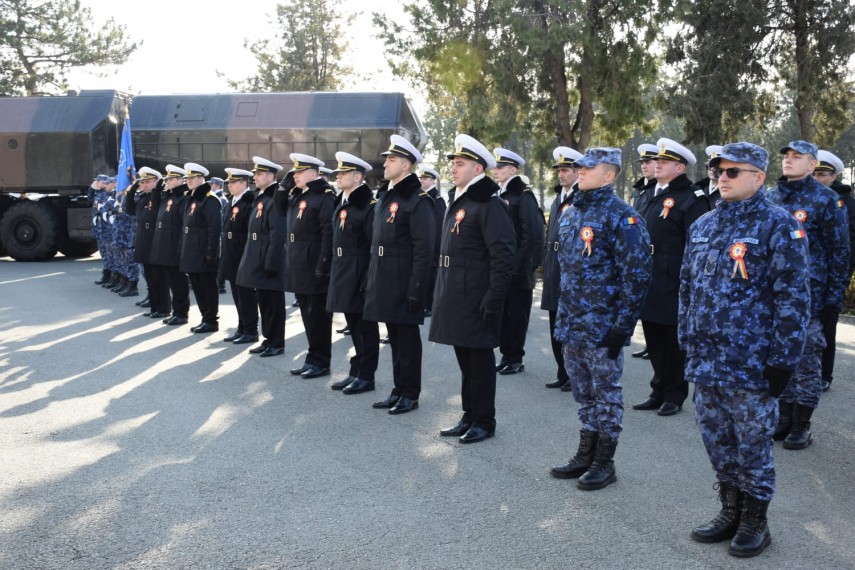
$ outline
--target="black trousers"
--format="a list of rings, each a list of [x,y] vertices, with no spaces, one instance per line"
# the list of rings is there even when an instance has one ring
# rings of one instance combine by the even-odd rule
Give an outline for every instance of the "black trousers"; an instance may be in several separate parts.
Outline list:
[[[422,345],[419,325],[409,324],[395,324],[385,323],[389,337],[392,353],[394,387],[392,391],[393,395],[417,400],[420,394],[422,377]]]
[[[301,317],[308,343],[308,352],[305,360],[306,364],[312,365],[322,368],[330,368],[332,327],[332,315],[326,309],[327,294],[295,294],[300,308]]]
[[[232,296],[238,315],[238,322],[237,333],[253,336],[258,335],[258,302],[256,293],[254,288],[248,288],[237,285],[235,281],[229,281]]]
[[[432,311],[433,302],[437,272],[437,266],[429,267],[424,290],[424,303],[425,309]],[[438,240],[439,236],[437,236]]]
[[[492,432],[496,427],[495,414],[496,374],[493,349],[481,348],[469,348],[454,346],[455,353],[462,376],[461,393],[463,414],[462,421]]]
[[[563,345],[554,338],[555,325],[557,316],[557,311],[548,311],[549,317],[549,323],[550,337],[552,349],[557,366],[557,379],[565,382],[570,379],[565,367],[563,355]]]
[[[218,320],[219,296],[216,273],[190,273],[188,276],[196,299],[197,305],[201,314],[203,323],[216,324]]]
[[[170,314],[171,310],[171,300],[169,284],[169,275],[166,267],[157,265],[143,264],[143,271],[148,288],[150,304],[150,311],[162,314]]]
[[[172,296],[172,315],[183,318],[188,318],[189,308],[189,284],[187,275],[179,270],[177,266],[162,266],[166,269],[168,283]]]
[[[377,322],[363,319],[362,313],[344,313],[345,318],[355,350],[355,354],[350,360],[350,376],[372,381],[374,380],[379,358],[379,328]]]
[[[284,291],[274,290],[257,289],[255,290],[258,308],[261,316],[261,331],[264,339],[262,344],[267,347],[274,348],[284,348],[285,320],[286,309],[285,308],[285,295]]]
[[[836,336],[838,320],[838,315],[834,318],[823,324],[823,332],[826,342],[826,347],[823,352],[821,361],[822,365],[822,371],[821,375],[823,380],[832,381],[836,349]]]
[[[688,395],[688,384],[685,379],[684,371],[685,361],[685,353],[679,349],[676,325],[664,325],[646,321],[642,321],[645,338],[651,362],[654,372],[654,376],[650,383],[651,387],[651,397],[657,400],[682,405]]]
[[[512,289],[508,291],[504,304],[500,335],[500,351],[504,360],[510,363],[521,363],[525,354],[524,350],[532,303],[532,290],[526,289]]]

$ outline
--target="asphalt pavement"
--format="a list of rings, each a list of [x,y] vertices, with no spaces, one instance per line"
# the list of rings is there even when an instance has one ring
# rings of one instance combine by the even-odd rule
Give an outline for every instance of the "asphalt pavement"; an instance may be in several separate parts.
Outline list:
[[[703,545],[688,538],[693,526],[707,521],[719,510],[712,472],[689,403],[679,415],[665,418],[629,409],[647,396],[650,362],[628,357],[643,342],[640,327],[625,354],[623,432],[616,455],[617,483],[594,493],[578,490],[573,481],[551,479],[547,468],[566,461],[576,448],[579,427],[571,394],[543,387],[555,377],[546,315],[536,297],[528,336],[525,373],[498,377],[496,438],[467,446],[437,435],[460,418],[459,373],[452,348],[427,342],[427,323],[422,329],[424,343],[423,388],[418,411],[396,417],[370,407],[391,390],[391,350],[382,346],[376,392],[347,396],[328,387],[346,375],[350,338],[334,333],[332,377],[309,380],[289,375],[287,370],[303,363],[306,345],[297,308],[288,307],[285,355],[262,359],[221,340],[234,329],[237,317],[229,295],[220,295],[220,332],[197,336],[188,330],[200,320],[194,302],[188,326],[170,327],[143,317],[131,298],[121,298],[92,283],[100,277],[100,259],[58,259],[43,263],[20,263],[0,258],[0,568],[5,569],[552,568],[608,569],[855,568],[855,495],[852,482],[855,459],[855,325],[840,322],[835,382],[814,417],[814,444],[804,451],[788,451],[775,444],[779,491],[769,510],[772,545],[758,558],[740,561],[727,555],[727,543]],[[344,327],[344,319],[336,314],[334,328]]]

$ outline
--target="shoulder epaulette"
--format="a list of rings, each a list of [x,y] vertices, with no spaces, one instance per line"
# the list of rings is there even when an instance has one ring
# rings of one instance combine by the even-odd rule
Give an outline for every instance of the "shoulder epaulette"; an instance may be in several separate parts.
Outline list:
[[[372,198],[369,203],[369,205],[373,205],[378,201],[374,198]]]
[[[419,195],[420,198],[429,197],[429,195],[426,191],[422,190]]]
[[[698,188],[694,193],[696,197],[701,198],[706,197],[706,195],[704,191],[702,189]]]
[[[325,193],[333,193],[333,190],[331,188],[327,188],[326,190],[325,188]]]

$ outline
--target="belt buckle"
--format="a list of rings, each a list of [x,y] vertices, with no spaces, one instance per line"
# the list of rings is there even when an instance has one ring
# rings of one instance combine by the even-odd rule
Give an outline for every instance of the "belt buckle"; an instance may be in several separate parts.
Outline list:
[[[145,229],[150,229],[150,223],[147,222],[145,225]]]
[[[294,233],[290,233],[289,239],[290,237],[290,242],[292,242],[292,244],[295,240],[295,235]]]
[[[654,245],[652,244],[650,244],[650,254],[653,255],[654,253]]]
[[[559,250],[559,242],[553,242],[553,251],[556,252]]]
[[[450,267],[450,256],[446,256],[448,255],[444,256],[444,267],[446,268]]]
[[[378,256],[384,256],[384,249],[382,245],[380,246],[378,246]]]
[[[342,257],[343,253],[342,247],[337,247],[337,255],[338,257]]]
[[[252,236],[252,240],[255,241],[257,240],[257,233],[253,232]]]
[[[232,232],[228,232],[227,235],[227,237],[228,239],[232,239]]]
[[[161,228],[162,228],[162,222],[158,222],[158,226],[156,227]]]
[[[184,231],[185,229],[184,233],[186,234],[189,234],[189,227],[185,226]]]

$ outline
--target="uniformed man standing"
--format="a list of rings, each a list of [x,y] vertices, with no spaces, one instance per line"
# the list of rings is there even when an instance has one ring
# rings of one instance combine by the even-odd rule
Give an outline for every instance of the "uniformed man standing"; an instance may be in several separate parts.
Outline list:
[[[726,145],[710,162],[720,181],[721,200],[714,211],[700,218],[692,227],[681,271],[679,319],[679,343],[687,353],[686,375],[695,385],[695,417],[716,476],[722,509],[712,521],[693,530],[690,536],[699,542],[710,543],[732,539],[728,553],[742,558],[759,555],[771,541],[766,515],[776,487],[772,437],[778,411],[776,401],[798,365],[805,342],[810,303],[806,234],[788,213],[772,205],[762,190],[769,153],[754,144],[741,142]]]
[[[639,155],[638,161],[642,172],[642,177],[633,184],[632,199],[631,205],[636,212],[643,213],[646,209],[647,205],[654,196],[656,186],[655,169],[655,159],[658,154],[658,149],[655,145],[648,143],[643,143],[636,148]],[[645,345],[641,350],[631,353],[632,357],[639,358],[649,359],[649,351]]]
[[[234,343],[244,337],[249,337],[236,344],[256,341],[258,337],[258,307],[257,296],[254,288],[241,286],[237,282],[238,271],[246,246],[250,218],[255,212],[252,207],[255,195],[248,187],[254,173],[242,169],[226,168],[227,177],[226,182],[229,191],[230,199],[226,202],[221,244],[221,254],[218,273],[218,283],[228,281],[238,316],[238,325],[234,333],[224,338],[224,342]]]
[[[325,164],[320,159],[303,154],[293,153],[289,156],[293,162],[294,195],[287,204],[287,239],[286,248],[288,268],[286,282],[286,291],[295,293],[308,343],[308,351],[303,365],[289,372],[309,379],[330,375],[332,331],[332,316],[326,309],[332,253],[333,212],[335,208],[335,195],[331,186],[319,176],[319,169]],[[282,201],[283,192],[277,192],[276,199]]]
[[[286,254],[285,250],[286,228],[286,217],[273,205],[277,193],[283,195],[283,212],[287,211],[287,191],[281,190],[276,181],[276,175],[283,167],[264,158],[255,155],[253,175],[257,191],[250,194],[252,199],[247,231],[247,239],[236,277],[239,293],[245,288],[254,290],[257,300],[257,308],[248,306],[251,298],[247,296],[245,327],[251,326],[250,312],[261,311],[261,330],[264,340],[260,345],[252,348],[248,352],[266,357],[284,354]],[[244,335],[234,340],[235,345],[258,341],[257,332],[250,328]]]
[[[720,154],[722,150],[722,145],[708,145],[705,150],[707,157],[706,167],[708,176],[698,181],[696,184],[706,195],[710,206],[710,210],[714,209],[717,202],[720,198],[719,187],[719,181],[717,177],[717,169],[710,166],[710,162]]]
[[[384,164],[384,177],[387,181],[379,189],[372,222],[371,258],[369,265],[363,319],[385,323],[389,335],[392,352],[394,386],[389,397],[373,404],[374,408],[387,410],[393,415],[406,413],[418,408],[422,374],[422,345],[419,326],[424,322],[424,295],[435,238],[434,202],[423,190],[413,168],[422,161],[422,155],[410,142],[398,135],[392,135],[389,149],[381,155],[386,157]]]
[[[565,365],[569,373],[582,429],[577,453],[567,464],[551,468],[551,474],[557,478],[579,478],[577,487],[584,490],[598,490],[617,480],[613,459],[622,428],[623,404],[620,380],[623,369],[623,347],[629,345],[651,278],[652,264],[647,231],[635,211],[614,194],[613,184],[621,169],[621,150],[614,148],[591,148],[575,163],[579,170],[578,191],[571,207],[561,218],[559,230],[559,260],[561,268],[561,294],[554,336],[564,345]]]
[[[419,170],[418,175],[422,188],[434,201],[435,229],[435,243],[425,290],[425,317],[431,316],[438,262],[438,257],[441,235],[441,231],[447,204],[440,191],[440,179],[438,171],[429,166],[422,165]]]
[[[371,233],[375,200],[371,189],[365,182],[365,174],[372,170],[370,164],[355,156],[345,152],[336,152],[338,166],[333,172],[337,174],[337,187],[341,190],[333,217],[333,254],[327,308],[328,313],[340,312],[344,314],[356,354],[350,360],[349,373],[343,380],[333,383],[332,389],[341,390],[346,394],[356,394],[374,390],[379,351],[379,339],[378,322],[363,319],[368,268],[370,260]]]
[[[557,380],[545,384],[547,388],[559,388],[563,391],[570,391],[571,387],[564,363],[563,346],[554,336],[556,316],[560,294],[560,269],[558,261],[558,233],[559,221],[564,212],[571,206],[576,187],[578,175],[574,162],[584,155],[568,147],[561,146],[554,149],[553,155],[554,162],[553,167],[557,173],[559,183],[554,189],[556,196],[551,205],[546,235],[546,244],[543,262],[543,281],[541,303],[541,310],[548,310],[551,346],[557,366]]]
[[[138,181],[130,187],[126,201],[126,211],[130,216],[135,217],[137,226],[134,250],[134,261],[143,264],[143,270],[149,292],[149,301],[150,309],[143,316],[162,319],[170,315],[170,302],[168,281],[155,275],[155,266],[151,265],[152,246],[162,190],[161,186],[162,176],[159,172],[149,167],[141,167],[138,172]]]
[[[537,255],[544,249],[544,220],[536,198],[517,172],[525,165],[525,160],[518,154],[503,148],[495,148],[493,152],[496,163],[493,173],[496,183],[500,185],[499,196],[508,205],[515,236],[515,254],[513,275],[510,288],[504,303],[499,346],[502,359],[495,366],[500,375],[516,374],[524,371],[525,343],[530,316],[535,280],[534,272],[538,264]]]
[[[226,212],[230,200],[226,197],[224,192],[225,182],[222,178],[216,177],[211,177],[208,182],[211,188],[211,191],[216,198],[220,201],[221,205],[222,222],[221,227],[224,227],[227,220]],[[225,282],[218,273],[217,282],[218,292],[222,294],[226,293]]]
[[[429,340],[453,346],[461,373],[461,394],[463,414],[457,425],[440,431],[441,436],[458,438],[459,443],[474,443],[493,437],[496,428],[495,409],[496,373],[494,349],[499,343],[503,305],[513,277],[516,244],[507,205],[495,195],[499,186],[484,173],[497,165],[494,158],[482,144],[471,136],[460,134],[455,138],[455,150],[447,155],[451,163],[451,177],[456,189],[455,198],[448,208],[442,230],[439,267]]]
[[[195,333],[206,333],[218,331],[218,293],[216,278],[219,259],[220,236],[222,229],[221,202],[212,192],[205,178],[209,173],[205,167],[195,163],[184,164],[187,185],[190,191],[185,206],[183,217],[183,229],[179,261],[179,270],[188,274],[202,319],[201,323],[190,330]]]
[[[849,282],[849,269],[850,257],[847,214],[844,201],[833,191],[823,185],[811,175],[817,166],[818,148],[812,143],[797,139],[781,149],[783,174],[776,187],[767,191],[768,199],[773,203],[782,207],[793,215],[807,235],[811,296],[811,315],[804,352],[794,377],[780,398],[779,424],[774,435],[775,440],[784,439],[784,449],[805,449],[812,441],[810,427],[812,414],[818,406],[822,389],[821,360],[825,343],[823,325],[837,318],[842,307],[844,295]]]
[[[136,239],[136,223],[133,217],[126,212],[127,198],[127,188],[122,188],[117,194],[113,207],[115,219],[114,245],[116,249],[116,254],[120,271],[124,278],[123,284],[113,291],[123,297],[138,296],[139,265],[135,259],[134,247]]]
[[[157,279],[162,279],[167,282],[171,293],[171,316],[164,319],[163,323],[172,326],[180,325],[188,323],[189,303],[189,285],[187,276],[179,270],[180,247],[183,223],[182,215],[188,189],[184,181],[184,169],[169,163],[166,167],[165,182],[165,191],[161,197],[152,244],[151,261]]]
[[[852,187],[842,183],[838,177],[844,170],[844,164],[840,158],[828,151],[819,149],[817,158],[818,162],[813,175],[819,182],[835,191],[844,202],[847,211],[850,252],[849,274],[851,279],[852,272],[855,271],[855,199],[852,194]],[[829,391],[833,379],[833,373],[836,349],[836,333],[838,318],[834,316],[823,323],[823,329],[826,345],[822,357],[822,392]]]
[[[686,175],[686,167],[697,163],[693,153],[675,141],[663,138],[657,141],[658,153],[655,160],[655,175],[657,182],[653,197],[642,213],[650,238],[653,257],[653,275],[651,285],[642,308],[641,317],[646,343],[654,373],[650,396],[643,402],[632,407],[637,410],[656,410],[659,416],[670,416],[679,412],[689,392],[684,373],[685,355],[677,345],[677,320],[679,273],[689,228],[694,221],[709,210],[709,204],[703,191],[696,187]]]
[[[104,188],[105,198],[100,207],[101,219],[101,233],[106,255],[105,265],[111,270],[112,275],[111,280],[101,286],[111,291],[117,290],[125,284],[126,278],[122,273],[122,269],[119,261],[115,244],[116,234],[115,222],[116,218],[116,197],[115,192],[116,182],[115,177],[108,177]]]
[[[109,179],[108,175],[100,174],[93,180],[89,190],[89,204],[91,208],[92,220],[92,235],[96,240],[100,255],[102,259],[102,275],[100,279],[94,283],[97,285],[104,285],[112,280],[112,273],[111,269],[108,265],[108,254],[106,248],[106,243],[103,239],[104,225],[101,214],[103,209],[103,204],[107,201],[106,185]]]

